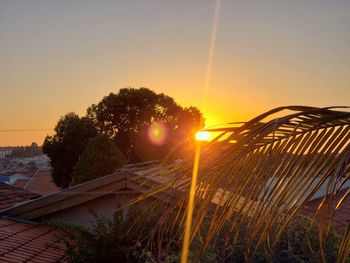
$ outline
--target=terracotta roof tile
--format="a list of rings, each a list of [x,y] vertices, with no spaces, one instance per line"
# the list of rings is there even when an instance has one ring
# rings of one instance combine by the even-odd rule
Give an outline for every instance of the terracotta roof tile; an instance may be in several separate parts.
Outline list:
[[[12,184],[13,186],[19,188],[23,189],[28,183],[28,179],[19,179],[15,181],[16,182]]]
[[[50,194],[55,193],[61,190],[61,188],[57,187],[53,181],[52,180],[51,172],[49,171],[38,171],[30,180],[24,188],[26,190],[30,192],[38,194],[44,196]]]
[[[30,193],[24,190],[4,183],[0,183],[0,210],[13,206],[15,204],[19,203],[33,199],[40,197],[39,195],[34,193]]]
[[[1,262],[64,262],[64,250],[58,250],[48,246],[51,244],[62,248],[64,245],[62,239],[65,234],[61,231],[53,228],[46,225],[36,224],[29,222],[24,222],[13,219],[4,218],[0,217],[0,254]]]

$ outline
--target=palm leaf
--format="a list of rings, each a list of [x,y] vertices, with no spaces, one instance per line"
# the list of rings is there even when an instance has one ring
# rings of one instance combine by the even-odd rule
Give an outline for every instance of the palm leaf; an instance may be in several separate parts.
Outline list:
[[[333,222],[334,215],[350,193],[346,192],[338,203],[334,204],[334,198],[349,180],[350,174],[350,114],[345,107],[336,107],[322,108],[299,106],[288,106],[271,110],[243,124],[232,123],[226,127],[208,129],[207,131],[220,134],[210,143],[203,145],[200,160],[200,166],[195,196],[195,207],[193,215],[192,236],[200,235],[203,242],[203,250],[211,243],[226,224],[230,223],[230,229],[226,234],[226,243],[234,241],[234,237],[239,232],[242,220],[248,221],[248,236],[246,248],[246,259],[251,258],[259,244],[263,244],[269,254],[288,224],[300,214],[308,203],[321,189],[325,189],[322,202],[314,213],[315,223],[317,220],[321,248],[325,248],[325,243]],[[174,233],[174,225],[184,225],[185,208],[190,192],[182,190],[182,194],[178,196],[175,202],[169,206],[163,215],[158,226],[162,238],[170,238]],[[182,178],[177,178],[177,186],[181,189],[189,189],[192,164],[192,157],[185,161]],[[338,261],[345,261],[350,250],[350,225],[343,233],[343,239],[338,254]],[[201,235],[200,228],[205,219],[210,224],[205,235]],[[322,258],[325,262],[325,256],[322,251]],[[289,111],[288,115],[283,113]]]

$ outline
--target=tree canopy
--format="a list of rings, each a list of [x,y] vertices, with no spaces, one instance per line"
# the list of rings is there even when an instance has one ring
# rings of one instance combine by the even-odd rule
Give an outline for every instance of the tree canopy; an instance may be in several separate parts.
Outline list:
[[[103,144],[101,138],[92,146],[92,150],[81,156],[88,144],[89,140],[93,138],[98,134],[103,134],[113,140],[117,147],[129,162],[139,162],[151,160],[162,160],[171,153],[174,158],[180,158],[185,155],[186,149],[190,146],[195,134],[203,125],[203,117],[199,110],[194,107],[183,108],[175,102],[173,98],[162,93],[158,94],[151,90],[146,88],[135,89],[131,88],[124,88],[103,98],[100,102],[89,107],[85,117],[80,117],[74,113],[68,113],[59,120],[55,129],[56,134],[45,139],[42,150],[51,158],[52,174],[55,184],[61,187],[68,187],[72,182],[74,170],[81,175],[81,171],[95,158],[99,158],[99,162],[108,164],[112,162],[107,153],[100,156],[93,156],[93,151],[99,151],[101,146],[102,151],[113,151],[110,142]],[[101,169],[97,176],[103,176],[102,171],[109,174],[111,166],[106,170]],[[87,174],[86,178],[96,178],[91,174]],[[77,165],[80,156],[82,164]],[[82,181],[78,178],[75,183]]]
[[[102,135],[100,134],[90,140],[86,148],[81,155],[76,165],[75,170],[73,174],[73,184],[77,184],[85,182],[108,174],[112,172],[117,168],[121,167],[127,163],[124,157],[115,144],[107,135]]]
[[[162,93],[158,94],[151,90],[146,88],[135,89],[131,88],[125,88],[119,90],[118,94],[112,93],[105,97],[96,105],[92,105],[88,110],[88,116],[94,120],[99,130],[113,138],[120,149],[130,162],[143,161],[153,159],[160,159],[179,144],[190,141],[193,137],[196,131],[201,128],[202,119],[202,115],[198,109],[194,107],[184,108],[177,104],[173,98]],[[164,137],[162,143],[152,140],[152,133],[163,133]],[[156,125],[155,130],[152,132],[152,125]]]
[[[52,169],[52,174],[53,180],[57,186],[65,188],[69,186],[71,181],[74,168],[80,155],[86,147],[89,139],[95,137],[97,133],[97,131],[91,119],[84,117],[80,117],[74,113],[68,113],[59,120],[55,128],[56,135],[52,136],[47,136],[43,145],[43,152],[49,156]]]

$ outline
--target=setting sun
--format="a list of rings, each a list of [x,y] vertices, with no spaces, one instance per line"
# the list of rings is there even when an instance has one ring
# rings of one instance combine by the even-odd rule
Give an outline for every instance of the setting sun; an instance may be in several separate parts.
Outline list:
[[[210,137],[210,133],[207,131],[199,131],[201,132],[197,132],[195,138],[197,139],[195,140],[202,141],[209,141]]]

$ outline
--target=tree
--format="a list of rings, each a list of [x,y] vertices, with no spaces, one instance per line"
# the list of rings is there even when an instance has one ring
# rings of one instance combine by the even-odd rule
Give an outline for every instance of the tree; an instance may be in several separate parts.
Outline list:
[[[65,188],[69,186],[72,180],[73,170],[80,155],[86,147],[89,139],[95,137],[97,133],[97,131],[91,119],[84,117],[81,118],[74,113],[68,113],[59,120],[55,128],[56,135],[46,137],[43,146],[43,152],[49,156],[51,163],[53,180],[57,186]]]
[[[119,148],[129,161],[143,161],[152,158],[162,158],[177,145],[187,141],[192,138],[194,131],[202,127],[201,123],[202,115],[199,110],[194,107],[187,108],[183,108],[176,103],[174,99],[162,93],[158,94],[151,90],[146,88],[135,89],[131,88],[125,88],[119,90],[118,94],[112,93],[105,97],[96,105],[92,105],[88,110],[88,116],[94,120],[99,130],[114,139]],[[162,143],[155,142],[150,140],[149,135],[152,125],[158,126],[159,131],[154,132],[163,133],[164,137]]]
[[[38,148],[38,144],[36,142],[32,142],[30,147],[34,149],[37,149]]]
[[[108,136],[99,134],[94,138],[91,139],[83,153],[81,155],[76,165],[75,170],[73,174],[73,184],[77,184],[85,182],[108,174],[112,172],[117,168],[121,167],[127,163],[124,157],[115,144]]]

